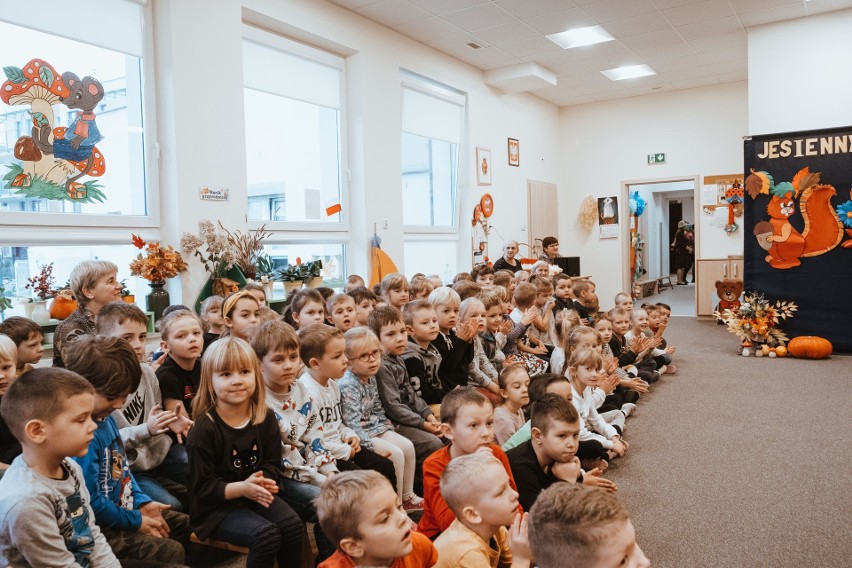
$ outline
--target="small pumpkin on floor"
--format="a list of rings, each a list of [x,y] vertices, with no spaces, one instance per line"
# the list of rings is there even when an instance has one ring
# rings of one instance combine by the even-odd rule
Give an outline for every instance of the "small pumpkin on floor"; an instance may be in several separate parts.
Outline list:
[[[787,350],[790,355],[798,358],[821,359],[829,357],[832,353],[833,349],[831,342],[826,339],[816,336],[801,336],[792,339],[787,346]]]

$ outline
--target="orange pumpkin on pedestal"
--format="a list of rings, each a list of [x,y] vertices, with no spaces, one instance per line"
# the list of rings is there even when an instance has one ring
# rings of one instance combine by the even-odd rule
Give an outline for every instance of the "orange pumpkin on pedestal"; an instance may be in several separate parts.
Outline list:
[[[65,289],[59,291],[51,303],[49,311],[51,319],[64,320],[79,307],[70,289]]]

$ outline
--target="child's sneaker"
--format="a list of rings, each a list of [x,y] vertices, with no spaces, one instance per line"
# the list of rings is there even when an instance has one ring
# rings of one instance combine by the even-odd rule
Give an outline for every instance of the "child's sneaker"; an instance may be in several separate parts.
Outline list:
[[[402,504],[403,509],[407,512],[414,511],[423,511],[423,498],[415,495],[405,500]]]
[[[632,403],[626,403],[622,405],[621,410],[624,414],[625,418],[629,416],[636,410],[637,406],[636,404]]]

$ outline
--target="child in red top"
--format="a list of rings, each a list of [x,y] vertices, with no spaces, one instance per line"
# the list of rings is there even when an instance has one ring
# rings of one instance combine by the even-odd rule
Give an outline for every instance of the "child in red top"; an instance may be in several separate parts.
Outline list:
[[[440,481],[444,470],[452,459],[488,448],[503,465],[508,475],[512,489],[516,489],[508,458],[501,448],[494,443],[493,424],[493,407],[485,396],[472,387],[458,387],[445,396],[441,404],[441,417],[444,437],[450,440],[451,444],[437,451],[424,461],[423,468],[424,512],[417,529],[431,539],[448,528],[456,518],[440,493]]]
[[[436,564],[438,557],[435,547],[427,537],[411,530],[411,523],[406,513],[402,510],[396,491],[384,476],[370,469],[336,474],[325,483],[316,504],[320,526],[331,541],[337,544],[338,550],[329,558],[320,564],[318,568],[348,568],[358,566],[405,568],[429,568]]]

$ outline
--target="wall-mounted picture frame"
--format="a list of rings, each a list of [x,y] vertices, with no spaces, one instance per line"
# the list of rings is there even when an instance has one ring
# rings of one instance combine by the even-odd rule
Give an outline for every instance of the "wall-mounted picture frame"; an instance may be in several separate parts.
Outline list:
[[[476,161],[477,185],[483,186],[492,185],[492,167],[491,152],[490,148],[478,147],[476,149]]]
[[[519,143],[518,139],[508,138],[508,165],[510,166],[519,167]]]

